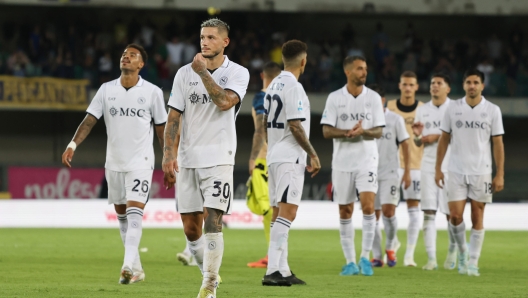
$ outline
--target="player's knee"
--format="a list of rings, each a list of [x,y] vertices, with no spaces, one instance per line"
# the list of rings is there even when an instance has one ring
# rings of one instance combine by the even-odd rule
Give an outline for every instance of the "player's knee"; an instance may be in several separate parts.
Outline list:
[[[340,218],[343,219],[348,219],[352,217],[353,209],[352,207],[345,205],[340,205],[339,208]]]
[[[451,213],[450,218],[451,223],[454,225],[459,225],[463,220],[462,214],[455,213]]]
[[[201,228],[197,225],[190,224],[185,226],[184,227],[184,232],[186,236],[189,241],[194,241],[198,240],[201,236],[202,230],[201,232]]]

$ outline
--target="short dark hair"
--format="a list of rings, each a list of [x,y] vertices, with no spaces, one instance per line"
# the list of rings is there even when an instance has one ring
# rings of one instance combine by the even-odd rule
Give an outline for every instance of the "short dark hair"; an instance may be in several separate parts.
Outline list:
[[[375,84],[371,84],[368,86],[367,87],[378,93],[382,98],[385,97],[385,90],[381,85]]]
[[[432,78],[442,78],[447,85],[449,86],[451,85],[451,81],[450,76],[444,73],[440,72],[432,75]]]
[[[141,55],[142,59],[145,65],[147,63],[148,59],[148,55],[144,48],[140,45],[133,43],[126,46],[126,49],[131,48],[133,48],[139,51]]]
[[[485,79],[484,73],[478,70],[479,69],[471,68],[473,69],[469,69],[464,73],[463,80],[464,81],[470,76],[474,75],[478,76],[481,80],[481,83],[484,83],[484,79]]]
[[[296,58],[300,55],[307,52],[307,44],[299,40],[290,40],[283,44],[282,49],[282,55],[285,63],[290,61]]]
[[[417,79],[417,76],[415,72],[411,71],[404,71],[401,75],[400,77],[407,78],[413,78]]]
[[[279,64],[276,63],[272,61],[271,61],[264,64],[262,72],[264,73],[264,75],[270,78],[274,78],[275,77],[280,73],[282,69]]]
[[[347,56],[343,61],[343,68],[344,68],[350,64],[352,64],[354,61],[359,60],[366,62],[366,59],[364,57],[360,56]]]
[[[230,27],[227,23],[217,18],[211,18],[207,20],[203,22],[202,21],[201,28],[208,27],[213,27],[217,28],[219,32],[221,31],[225,31],[227,35],[229,35]]]

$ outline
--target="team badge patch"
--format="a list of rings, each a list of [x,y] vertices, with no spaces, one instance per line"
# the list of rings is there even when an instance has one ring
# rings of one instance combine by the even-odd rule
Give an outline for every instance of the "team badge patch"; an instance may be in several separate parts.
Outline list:
[[[141,98],[138,98],[138,103],[140,104],[144,104],[146,101],[147,100],[143,97],[139,97]]]
[[[487,113],[482,113],[481,116],[482,118],[486,118],[487,117]]]
[[[214,250],[216,247],[216,242],[214,241],[212,241],[208,244],[209,250]]]
[[[225,86],[227,84],[228,80],[229,79],[225,76],[223,76],[220,80],[219,84],[222,86]]]

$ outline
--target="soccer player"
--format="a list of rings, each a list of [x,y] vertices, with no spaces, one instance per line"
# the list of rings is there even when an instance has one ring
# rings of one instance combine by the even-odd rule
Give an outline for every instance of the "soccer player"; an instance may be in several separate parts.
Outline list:
[[[420,171],[423,152],[423,148],[418,146],[413,142],[409,142],[410,154],[411,185],[408,189],[403,188],[403,197],[407,204],[409,218],[409,222],[407,232],[407,241],[406,252],[404,258],[404,266],[416,266],[414,259],[414,253],[420,230],[420,211],[419,207],[420,201]],[[412,136],[412,126],[414,122],[417,107],[423,104],[415,99],[415,95],[418,88],[417,77],[415,73],[411,71],[404,71],[400,77],[399,87],[401,94],[399,99],[388,101],[387,108],[391,111],[403,117],[405,121],[407,133]],[[400,167],[399,172],[402,177],[405,165],[402,151],[400,151]]]
[[[265,91],[273,79],[280,74],[281,68],[276,62],[269,62],[264,65],[263,70],[260,75],[263,82],[263,88],[260,92],[256,93],[253,100],[252,115],[254,121],[255,129],[249,163],[250,184],[250,196],[247,202],[249,209],[253,211],[255,209],[261,211],[256,214],[263,216],[264,231],[269,248],[272,215],[273,213],[269,203],[268,181],[268,177],[266,160],[267,148],[264,123],[263,119],[265,112],[264,103]],[[268,260],[267,256],[255,262],[248,263],[247,266],[251,268],[267,268]]]
[[[204,298],[216,297],[216,290],[219,280],[218,272],[221,265],[224,248],[224,242],[222,230],[222,215],[231,213],[233,186],[233,168],[236,149],[236,136],[235,121],[249,82],[249,73],[247,69],[231,61],[223,54],[230,41],[229,36],[229,26],[219,19],[213,18],[202,22],[201,27],[200,40],[201,52],[195,56],[193,62],[180,68],[175,76],[169,104],[170,109],[165,131],[165,139],[163,169],[166,174],[173,178],[176,171],[176,202],[177,210],[181,215],[185,233],[191,252],[195,258],[203,275],[203,281],[198,296]],[[203,223],[206,235],[201,235]],[[204,221],[204,207],[208,214]],[[181,124],[181,136],[178,132]],[[167,186],[172,187],[173,181]]]
[[[396,253],[400,245],[397,235],[398,224],[395,212],[400,200],[400,185],[404,184],[404,188],[409,188],[411,181],[409,163],[410,163],[409,152],[409,136],[405,127],[404,119],[400,116],[384,108],[386,125],[383,129],[381,138],[376,140],[379,155],[378,176],[378,190],[375,200],[376,228],[373,249],[373,258],[371,262],[374,267],[383,267],[381,243],[382,243],[381,231],[379,225],[380,212],[382,215],[386,237],[386,241],[385,250],[387,258],[387,263],[389,267],[394,267],[397,263]],[[382,101],[382,107],[386,104],[385,91],[381,86],[375,84],[368,87],[380,94]],[[403,177],[399,177],[398,173],[399,165],[399,147],[403,152],[404,166],[404,173]]]
[[[299,77],[304,71],[307,61],[307,46],[304,42],[297,40],[290,40],[282,45],[282,58],[284,65],[284,70],[271,83],[266,90],[265,103],[266,112],[264,118],[268,143],[267,161],[269,174],[269,192],[270,204],[273,208],[273,213],[270,243],[268,253],[269,260],[266,274],[262,280],[262,284],[266,286],[281,286],[302,285],[307,284],[295,276],[290,269],[288,263],[288,236],[291,224],[295,218],[301,200],[304,183],[304,173],[305,167],[314,177],[321,168],[318,156],[309,140],[310,126],[310,104],[307,96],[302,86],[298,81]],[[310,158],[310,164],[306,165],[307,154]]]
[[[134,44],[130,44],[125,49],[120,60],[121,75],[118,79],[102,84],[89,106],[85,117],[62,156],[62,163],[69,167],[77,146],[81,144],[88,135],[99,118],[104,117],[108,137],[105,170],[105,175],[108,182],[108,203],[113,204],[118,218],[121,236],[125,249],[124,262],[121,271],[120,284],[135,283],[144,280],[145,274],[141,264],[138,249],[142,234],[142,226],[143,210],[149,198],[154,165],[153,132],[154,128],[162,147],[164,139],[163,130],[164,125],[167,120],[167,114],[161,89],[140,77],[139,73],[147,60],[147,54],[141,46]]]
[[[467,274],[471,276],[479,276],[478,262],[484,238],[483,216],[486,204],[492,202],[492,194],[502,191],[504,187],[504,147],[502,139],[504,132],[500,108],[487,100],[481,95],[484,88],[484,74],[476,69],[466,71],[464,75],[464,89],[467,95],[461,99],[452,102],[447,109],[441,124],[442,135],[439,142],[435,170],[435,179],[438,187],[444,187],[445,183],[442,166],[449,144],[451,148],[451,154],[448,165],[449,178],[447,185],[450,219],[449,229],[454,236],[459,252],[458,257],[458,270],[460,274]],[[469,245],[469,263],[468,260],[468,251],[463,213],[466,205],[466,199],[470,199],[472,226]],[[490,138],[492,142],[496,173],[492,181],[492,156]]]
[[[437,269],[436,253],[436,239],[437,235],[436,230],[435,218],[437,210],[445,214],[449,221],[449,211],[447,201],[447,190],[439,188],[434,181],[436,158],[438,142],[441,135],[440,125],[445,113],[451,101],[448,97],[450,90],[450,77],[441,73],[433,74],[430,85],[431,100],[423,105],[417,108],[415,120],[413,127],[414,138],[414,142],[416,146],[424,148],[424,153],[421,165],[421,208],[424,213],[424,218],[423,229],[425,246],[428,257],[428,262],[424,265],[422,269],[427,270],[433,270]],[[449,232],[449,241],[448,254],[443,267],[450,270],[456,266],[456,248],[453,237]],[[446,182],[448,176],[446,172],[449,149],[442,165],[442,169]]]
[[[343,60],[343,67],[348,81],[345,86],[333,92],[328,96],[321,122],[324,137],[333,140],[332,172],[333,194],[333,200],[339,204],[341,245],[346,259],[346,264],[342,269],[341,275],[356,275],[360,273],[367,276],[373,275],[372,265],[369,259],[374,239],[376,221],[374,209],[375,196],[378,189],[378,152],[375,139],[380,138],[385,122],[381,98],[379,94],[365,86],[367,74],[367,65],[364,57],[350,56]],[[358,195],[361,202],[363,217],[362,232],[363,230],[362,249],[358,268],[356,262],[354,239],[354,231],[351,220],[354,202]]]

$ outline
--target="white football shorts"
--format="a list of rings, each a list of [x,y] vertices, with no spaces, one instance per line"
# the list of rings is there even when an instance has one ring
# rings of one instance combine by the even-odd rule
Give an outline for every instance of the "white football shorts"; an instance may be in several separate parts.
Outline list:
[[[122,205],[126,205],[127,201],[137,201],[145,204],[148,202],[152,179],[153,174],[153,170],[145,169],[128,172],[118,172],[107,169],[105,169],[105,174],[108,185],[108,204]]]
[[[421,177],[421,210],[424,211],[428,210],[435,211],[439,211],[449,216],[449,212],[447,194],[448,174],[444,172],[444,182],[445,184],[443,188],[439,188],[436,184],[435,179],[435,173],[429,172],[422,172]]]
[[[180,167],[180,171],[176,175],[176,208],[179,213],[203,212],[204,207],[220,210],[226,214],[230,214],[232,208],[233,188],[233,165],[219,165],[214,167],[202,168],[184,168]]]
[[[394,174],[395,177],[391,179],[381,180],[378,181],[378,191],[376,195],[375,202],[375,210],[381,210],[382,205],[390,204],[398,206],[400,199],[400,186],[401,178]]]
[[[377,167],[365,170],[354,172],[345,172],[334,170],[332,170],[333,201],[338,203],[340,205],[347,205],[353,203],[359,199],[359,194],[363,192],[370,192],[377,193],[378,189],[377,172]]]
[[[268,182],[270,206],[277,207],[280,202],[290,204],[299,205],[301,200],[304,183],[305,165],[293,163],[274,163],[268,166]]]
[[[406,200],[408,199],[419,200],[421,199],[421,187],[420,183],[421,175],[421,171],[419,170],[412,170],[410,171],[411,177],[411,184],[409,188],[405,189],[402,184],[401,188],[403,193],[403,199]],[[398,170],[398,175],[403,178],[404,169],[400,168]]]
[[[466,200],[467,198],[484,203],[492,203],[492,179],[491,174],[477,175],[465,175],[452,172],[449,172],[449,181],[447,182],[448,202]]]

